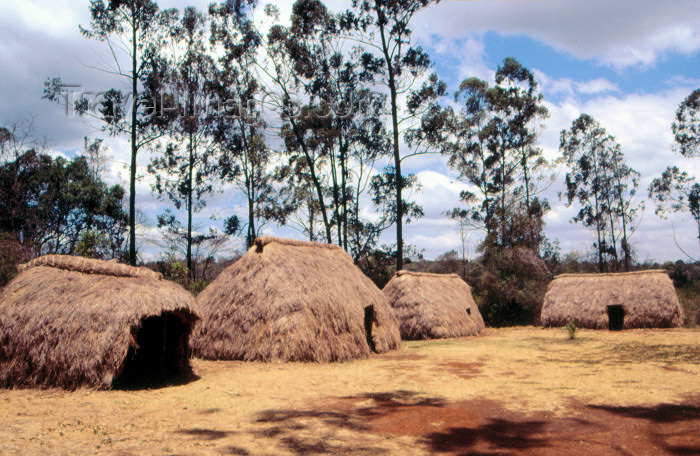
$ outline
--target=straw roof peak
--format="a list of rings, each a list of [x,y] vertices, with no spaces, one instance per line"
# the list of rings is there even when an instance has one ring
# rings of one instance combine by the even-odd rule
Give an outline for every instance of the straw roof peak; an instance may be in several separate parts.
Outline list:
[[[426,277],[432,278],[451,279],[457,279],[462,280],[460,276],[456,274],[452,273],[436,273],[420,272],[405,270],[400,270],[395,275],[399,277],[403,276]]]
[[[304,241],[292,239],[282,238],[271,236],[264,236],[255,238],[254,243],[256,249],[256,253],[262,253],[264,247],[273,243],[287,246],[302,247],[308,247],[321,248],[333,250],[342,249],[338,246],[333,244],[328,244],[317,242]]]
[[[648,270],[643,270],[626,272],[606,273],[568,273],[556,275],[554,279],[560,278],[571,277],[577,278],[596,277],[619,277],[640,275],[657,274],[662,273],[667,274],[666,270],[662,269],[652,269]]]
[[[21,272],[36,267],[46,267],[89,274],[97,274],[110,276],[131,278],[142,277],[150,278],[154,280],[161,280],[163,276],[159,273],[143,267],[134,267],[119,263],[115,260],[106,261],[75,256],[63,255],[46,255],[39,257],[19,266],[18,270]]]

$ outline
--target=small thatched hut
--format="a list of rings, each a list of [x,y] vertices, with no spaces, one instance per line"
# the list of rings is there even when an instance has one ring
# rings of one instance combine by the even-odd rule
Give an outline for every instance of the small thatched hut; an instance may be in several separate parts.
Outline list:
[[[541,316],[541,323],[545,326],[561,326],[572,320],[578,327],[615,330],[635,328],[666,327],[680,327],[683,322],[683,313],[672,282],[664,270],[649,270],[626,273],[586,274],[566,274],[557,276],[550,284],[544,300]]]
[[[269,237],[255,239],[254,244],[242,258],[222,272],[198,297],[198,306],[203,320],[193,333],[192,344],[194,354],[205,359],[229,359],[275,361],[316,361],[320,362],[343,361],[366,357],[373,351],[382,353],[401,346],[397,320],[381,292],[354,264],[350,256],[338,246]]]
[[[194,298],[177,284],[161,279],[160,274],[145,268],[136,268],[116,263],[61,255],[47,255],[20,266],[20,274],[7,285],[0,295],[0,387],[60,387],[72,389],[82,386],[101,388],[147,386],[191,374],[188,356],[188,339],[196,318]]]
[[[401,270],[386,285],[383,292],[399,319],[401,338],[408,340],[449,338],[454,337],[474,336],[480,334],[485,328],[484,321],[473,299],[470,286],[455,274],[437,274],[413,272]]]

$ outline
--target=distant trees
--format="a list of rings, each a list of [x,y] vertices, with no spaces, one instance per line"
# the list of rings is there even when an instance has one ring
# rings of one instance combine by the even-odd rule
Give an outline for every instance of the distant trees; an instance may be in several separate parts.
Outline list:
[[[15,239],[35,255],[51,253],[66,254],[82,254],[86,256],[104,258],[121,257],[127,218],[122,208],[123,189],[117,185],[110,187],[91,174],[87,161],[83,156],[74,159],[54,158],[30,149],[22,152],[14,159],[0,165],[0,232]]]
[[[632,222],[639,208],[631,202],[637,190],[639,173],[629,167],[626,163],[619,144],[597,121],[587,114],[583,114],[572,123],[570,130],[562,130],[560,138],[560,150],[570,170],[566,175],[566,190],[565,195],[568,206],[577,200],[581,206],[578,213],[572,220],[592,229],[596,232],[596,241],[594,245],[597,251],[599,271],[606,272],[611,261],[616,268],[620,263],[620,251],[622,255],[622,265],[625,270],[631,269],[632,253],[629,238],[633,231]]]

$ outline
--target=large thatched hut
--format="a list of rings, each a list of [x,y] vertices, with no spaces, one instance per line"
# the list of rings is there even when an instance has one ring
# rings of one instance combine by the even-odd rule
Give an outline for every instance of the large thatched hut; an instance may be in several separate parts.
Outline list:
[[[372,351],[384,352],[401,346],[397,320],[381,292],[354,264],[350,256],[338,246],[269,237],[255,239],[254,244],[242,258],[222,272],[198,297],[198,306],[203,320],[193,334],[192,343],[194,355],[207,359],[229,359],[275,361],[316,361],[320,362],[343,361],[369,356]]]
[[[473,299],[470,286],[455,274],[438,274],[414,272],[400,270],[384,287],[383,292],[399,319],[401,337],[406,340],[431,339],[471,336],[479,335],[485,328],[484,321]]]
[[[668,327],[680,327],[683,322],[683,313],[672,282],[664,270],[650,270],[626,273],[586,274],[566,274],[557,276],[550,284],[544,300],[541,316],[541,323],[545,326],[561,326],[572,320],[578,327],[616,330],[633,328]]]
[[[188,338],[196,318],[194,298],[179,285],[161,279],[161,275],[146,268],[136,268],[116,263],[61,255],[47,255],[20,266],[20,274],[5,287],[0,295],[0,387],[47,387],[54,386],[72,389],[82,386],[102,388],[144,386],[171,380],[191,374],[188,356]]]

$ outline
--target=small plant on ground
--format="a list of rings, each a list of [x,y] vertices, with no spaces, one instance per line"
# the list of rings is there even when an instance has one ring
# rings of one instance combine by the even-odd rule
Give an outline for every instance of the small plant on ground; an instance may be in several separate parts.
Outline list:
[[[578,328],[576,326],[573,320],[569,320],[565,326],[568,332],[568,336],[569,340],[574,340],[576,336],[576,332]]]

